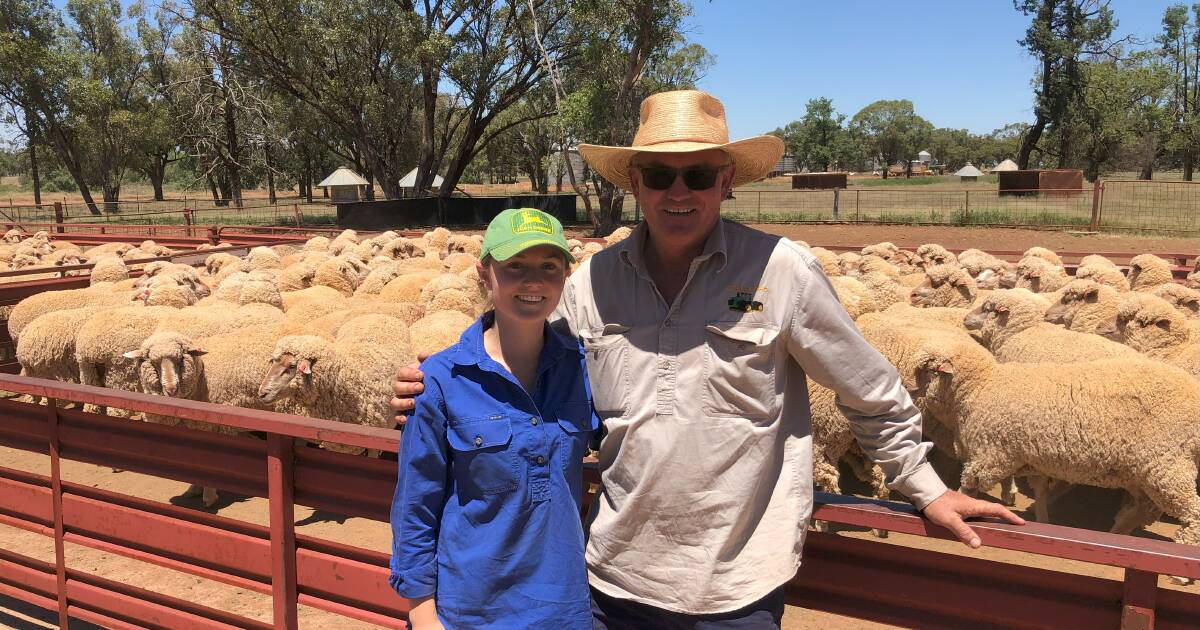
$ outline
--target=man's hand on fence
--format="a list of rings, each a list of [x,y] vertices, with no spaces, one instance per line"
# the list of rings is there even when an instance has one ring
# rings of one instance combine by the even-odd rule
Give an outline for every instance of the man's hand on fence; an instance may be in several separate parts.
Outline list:
[[[964,544],[974,549],[981,546],[981,540],[972,528],[964,522],[964,518],[981,517],[990,517],[1002,519],[1017,525],[1024,525],[1025,521],[1002,505],[969,497],[957,491],[949,490],[926,506],[923,511],[924,516],[932,522],[951,531]]]
[[[401,426],[405,424],[408,418],[406,414],[415,408],[415,397],[423,392],[423,374],[418,367],[420,363],[429,358],[429,353],[423,353],[418,356],[418,362],[399,368],[392,383],[394,395],[389,401],[389,405],[394,414],[395,423]]]

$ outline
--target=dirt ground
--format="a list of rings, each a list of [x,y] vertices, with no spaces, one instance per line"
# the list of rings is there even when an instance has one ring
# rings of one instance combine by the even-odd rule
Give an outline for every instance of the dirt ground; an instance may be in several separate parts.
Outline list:
[[[1038,244],[1057,251],[1200,254],[1200,240],[1075,234],[1029,230],[859,225],[791,225],[769,224],[755,227],[790,238],[803,239],[814,245],[863,245],[887,240],[907,249],[932,241],[948,247],[976,247],[994,250],[1022,250]],[[171,594],[267,622],[272,618],[269,597],[113,555],[67,545],[68,565],[152,590]],[[66,480],[202,510],[196,498],[183,497],[184,484],[129,472],[115,473],[108,469],[64,461],[63,474]],[[357,518],[342,519],[297,506],[297,532],[386,552],[390,546],[390,532],[386,524]],[[953,542],[894,534],[885,542],[1118,580],[1122,574],[1118,569],[995,549],[971,551]],[[1054,523],[1103,530],[1110,526],[1119,500],[1117,493],[1077,487],[1055,504]],[[885,626],[789,606],[783,627],[788,630],[823,628],[839,630]],[[26,629],[54,627],[54,615],[0,596],[0,627]],[[0,526],[0,545],[9,550],[53,563],[53,542],[43,536]],[[214,510],[221,515],[260,524],[268,523],[266,500],[233,496],[223,497]],[[301,628],[353,629],[371,626],[318,610],[301,607]],[[0,447],[0,466],[48,475],[47,457]],[[1169,540],[1178,525],[1172,522],[1158,522],[1136,535]],[[1163,578],[1159,585],[1200,594],[1200,586],[1176,587]],[[1022,494],[1017,507],[1029,517],[1029,499]],[[840,531],[840,535],[867,538],[871,535],[864,531]]]

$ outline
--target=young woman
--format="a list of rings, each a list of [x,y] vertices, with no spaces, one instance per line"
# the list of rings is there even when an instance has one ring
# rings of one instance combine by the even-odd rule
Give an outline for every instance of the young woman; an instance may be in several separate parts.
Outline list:
[[[552,627],[590,629],[592,622],[581,521],[582,459],[591,433],[599,426],[592,409],[583,354],[576,340],[555,334],[545,322],[558,303],[572,259],[558,220],[536,209],[504,210],[487,228],[478,271],[495,307],[464,332],[458,343],[422,363],[425,387],[404,430],[400,451],[400,472],[391,514],[394,540],[390,584],[413,604],[408,620],[412,630]]]

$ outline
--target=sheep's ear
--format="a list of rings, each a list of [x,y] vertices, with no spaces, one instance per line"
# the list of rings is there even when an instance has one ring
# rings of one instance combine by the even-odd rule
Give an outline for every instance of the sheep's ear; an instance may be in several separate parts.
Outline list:
[[[1006,313],[1010,310],[1006,305],[1002,304],[994,304],[993,307],[996,312],[1002,313]]]
[[[943,359],[935,365],[934,370],[937,372],[945,374],[954,374],[954,369],[950,361]]]
[[[1169,319],[1164,318],[1156,320],[1155,324],[1157,327],[1163,330],[1169,331],[1171,327],[1171,323]]]
[[[207,353],[207,350],[199,346],[194,346],[188,349],[187,353],[193,356],[201,356]]]
[[[129,359],[134,359],[139,360],[143,358],[143,354],[140,349],[127,352],[122,354],[123,357]]]
[[[296,368],[299,373],[306,375],[312,375],[312,362],[306,359],[301,359],[297,364]]]

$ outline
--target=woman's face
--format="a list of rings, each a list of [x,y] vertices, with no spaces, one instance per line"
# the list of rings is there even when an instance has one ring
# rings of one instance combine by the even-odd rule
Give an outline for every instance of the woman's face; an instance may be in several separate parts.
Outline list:
[[[524,250],[504,261],[490,260],[486,266],[480,264],[479,276],[489,291],[498,316],[524,321],[539,322],[545,321],[556,308],[563,289],[567,273],[562,252],[553,246],[541,245]]]

